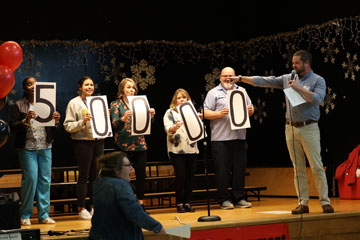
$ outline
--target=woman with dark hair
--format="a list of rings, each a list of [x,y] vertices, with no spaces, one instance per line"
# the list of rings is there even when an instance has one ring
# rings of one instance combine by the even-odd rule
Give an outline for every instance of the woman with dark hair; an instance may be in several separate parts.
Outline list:
[[[115,146],[118,150],[125,151],[130,160],[134,165],[136,177],[135,191],[140,204],[144,207],[143,202],[145,189],[145,170],[147,158],[147,145],[145,141],[145,137],[143,135],[137,136],[131,136],[131,117],[133,113],[130,109],[127,97],[137,95],[138,89],[133,79],[125,78],[120,83],[118,87],[118,99],[110,104],[112,124],[114,131],[114,136]],[[149,111],[152,119],[155,114],[155,110],[151,107]]]
[[[89,76],[83,76],[78,83],[78,87],[80,91],[80,95],[72,99],[67,105],[66,114],[64,125],[65,130],[70,134],[72,141],[74,156],[77,162],[79,169],[79,174],[76,191],[77,192],[79,215],[79,219],[86,220],[90,220],[93,214],[92,203],[92,183],[96,178],[98,173],[96,159],[104,153],[104,140],[101,138],[93,139],[90,121],[92,117],[89,112],[86,102],[86,97],[91,96],[94,92],[94,82]],[[86,197],[88,192],[90,197],[90,206],[91,210],[90,212],[86,209],[85,204]]]
[[[33,213],[33,204],[35,197],[37,205],[39,223],[52,224],[56,222],[49,217],[50,201],[51,170],[52,166],[52,155],[51,151],[54,133],[60,119],[60,114],[55,111],[52,116],[55,121],[55,127],[34,126],[30,120],[36,118],[36,114],[33,109],[34,99],[34,85],[37,80],[32,77],[28,77],[23,80],[24,97],[17,101],[12,107],[10,125],[12,131],[16,133],[15,145],[20,164],[22,170],[21,191],[21,225],[26,226],[32,225],[30,219]]]
[[[177,212],[181,213],[188,212],[193,212],[196,210],[190,206],[194,177],[196,167],[197,154],[199,153],[197,143],[190,143],[189,139],[184,129],[180,127],[184,124],[181,120],[180,114],[177,109],[177,107],[191,99],[189,93],[184,89],[180,88],[175,91],[169,108],[164,115],[163,120],[165,132],[167,133],[167,145],[168,155],[174,166],[175,174],[176,178],[175,182],[176,188],[176,194]],[[202,115],[199,115],[202,119]]]
[[[92,227],[90,233],[90,239],[96,240],[99,239],[144,239],[141,227],[158,234],[163,236],[166,232],[161,224],[143,211],[142,207],[137,200],[130,184],[130,176],[133,169],[131,164],[125,153],[119,151],[106,154],[99,158],[100,174],[94,183],[94,215],[92,219]]]

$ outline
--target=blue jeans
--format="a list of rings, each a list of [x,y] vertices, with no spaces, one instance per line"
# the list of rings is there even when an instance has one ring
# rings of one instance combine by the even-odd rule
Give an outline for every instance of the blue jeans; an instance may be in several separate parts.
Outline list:
[[[22,169],[21,192],[21,208],[20,210],[22,219],[28,219],[32,216],[33,212],[33,202],[36,197],[37,208],[38,210],[38,217],[40,221],[49,217],[50,201],[51,170],[52,165],[51,150],[49,147],[49,149],[35,150],[17,150],[20,166]]]

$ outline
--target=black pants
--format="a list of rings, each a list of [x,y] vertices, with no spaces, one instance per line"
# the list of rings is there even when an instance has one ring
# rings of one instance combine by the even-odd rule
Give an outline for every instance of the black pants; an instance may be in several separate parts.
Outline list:
[[[196,162],[197,154],[179,154],[169,153],[171,159],[174,166],[175,173],[176,197],[176,203],[179,204],[184,203],[182,204],[190,203],[193,188],[194,176],[196,169]]]
[[[79,172],[78,180],[76,189],[78,201],[78,207],[85,207],[85,198],[88,193],[90,197],[90,205],[93,205],[92,188],[93,181],[97,178],[98,174],[97,163],[97,158],[103,154],[104,154],[104,142],[101,138],[101,140],[73,140],[72,142],[74,154],[78,166]],[[89,181],[89,185],[88,187],[87,181]]]
[[[220,204],[227,200],[234,202],[234,203],[244,199],[245,195],[244,193],[245,179],[247,159],[246,151],[247,145],[246,140],[231,140],[229,141],[212,141],[211,145],[216,177],[217,199]],[[231,185],[233,191],[229,192],[228,189]]]
[[[135,191],[136,195],[139,200],[143,200],[144,199],[145,189],[146,165],[147,157],[147,152],[145,151],[125,151],[126,155],[127,154],[128,158],[133,165],[135,170],[136,179],[135,186]]]

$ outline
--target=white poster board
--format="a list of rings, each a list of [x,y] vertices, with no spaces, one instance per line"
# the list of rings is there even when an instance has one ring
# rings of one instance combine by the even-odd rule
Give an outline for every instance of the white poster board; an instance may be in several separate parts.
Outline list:
[[[249,116],[247,108],[246,96],[247,96],[245,89],[241,88],[237,89],[227,91],[227,98],[229,109],[229,116],[231,128],[233,130],[243,129],[246,128],[250,128],[250,123]]]
[[[86,97],[87,105],[89,112],[92,117],[91,122],[90,120],[92,130],[92,134],[93,138],[102,138],[111,137],[113,136],[111,124],[108,107],[107,97],[104,95],[102,96],[90,96]]]
[[[151,131],[151,116],[149,112],[150,107],[147,99],[145,95],[139,95],[137,96],[127,96],[128,100],[130,109],[133,113],[132,117],[131,130],[131,134],[132,136],[141,135],[149,135]]]
[[[184,225],[176,227],[165,229],[167,235],[170,235],[179,237],[189,239],[191,237],[191,233],[190,226],[191,225],[188,224]]]
[[[56,83],[52,82],[34,82],[34,106],[33,110],[35,111],[36,117],[35,119],[32,119],[31,123],[35,126],[55,126],[55,121],[52,117],[55,111],[56,103]]]
[[[200,140],[204,138],[204,126],[202,121],[198,115],[196,110],[191,101],[188,101],[178,106],[177,107],[178,111],[184,124],[181,126],[185,131],[187,133],[190,144],[191,144]]]

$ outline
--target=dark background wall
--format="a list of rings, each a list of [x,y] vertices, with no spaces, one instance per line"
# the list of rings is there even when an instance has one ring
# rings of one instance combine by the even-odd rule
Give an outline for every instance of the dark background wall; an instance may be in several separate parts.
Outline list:
[[[9,120],[9,105],[22,96],[21,81],[30,74],[40,81],[57,82],[57,109],[61,114],[63,123],[67,102],[77,95],[77,80],[84,75],[92,76],[96,83],[96,94],[107,95],[109,102],[115,100],[118,81],[125,77],[134,77],[136,73],[131,67],[141,66],[141,60],[145,59],[147,66],[155,67],[155,83],[148,85],[138,93],[146,95],[151,106],[156,109],[156,119],[152,127],[152,134],[146,137],[149,148],[149,161],[167,161],[165,136],[162,123],[162,117],[168,107],[174,91],[180,87],[188,90],[196,106],[199,110],[209,83],[218,85],[219,81],[211,74],[226,66],[233,66],[238,74],[265,75],[278,75],[291,72],[290,55],[297,49],[308,49],[314,56],[313,70],[327,79],[328,93],[326,104],[321,108],[322,116],[320,123],[323,149],[322,153],[325,165],[334,166],[346,159],[348,154],[359,142],[358,112],[359,94],[359,79],[357,56],[359,48],[357,41],[358,10],[354,7],[325,5],[317,7],[303,3],[299,5],[272,3],[240,3],[240,8],[226,2],[196,6],[188,4],[157,5],[153,3],[140,4],[123,2],[116,6],[106,4],[76,8],[52,3],[48,6],[25,6],[21,8],[9,8],[0,15],[1,24],[0,39],[4,41],[12,40],[20,43],[24,51],[24,61],[15,74],[16,82],[13,90],[8,96],[8,105],[0,111],[0,119]],[[256,113],[248,130],[248,166],[291,166],[284,139],[284,95],[281,90],[269,90],[243,85],[247,90],[256,108]],[[59,128],[53,148],[55,166],[74,165],[68,133]],[[19,168],[12,142],[15,137],[11,134],[10,139],[0,150],[0,169]],[[337,18],[354,20],[340,21],[342,32],[326,23]],[[106,148],[112,148],[112,139],[106,139]],[[145,78],[149,75],[146,71],[140,71],[140,77]],[[350,77],[345,77],[346,72],[350,72]],[[330,45],[333,38],[336,44]],[[210,74],[210,80],[205,79]]]

